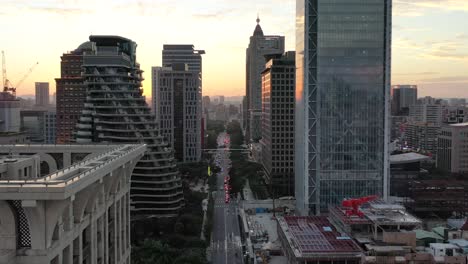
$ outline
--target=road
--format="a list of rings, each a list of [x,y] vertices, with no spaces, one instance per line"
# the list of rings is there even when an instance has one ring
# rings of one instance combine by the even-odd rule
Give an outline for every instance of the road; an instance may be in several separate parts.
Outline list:
[[[243,257],[238,218],[238,204],[237,200],[233,198],[227,203],[225,202],[224,179],[228,174],[230,166],[229,151],[229,144],[225,144],[226,140],[229,141],[229,136],[225,133],[223,133],[218,136],[218,145],[226,145],[225,149],[221,148],[217,150],[215,156],[219,162],[219,167],[221,168],[221,172],[216,175],[217,179],[217,188],[214,200],[213,231],[211,248],[213,264],[243,264]]]

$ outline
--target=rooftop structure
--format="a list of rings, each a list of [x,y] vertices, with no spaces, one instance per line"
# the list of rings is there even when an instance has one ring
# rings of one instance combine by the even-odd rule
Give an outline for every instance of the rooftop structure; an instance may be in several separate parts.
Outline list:
[[[398,154],[390,156],[390,164],[401,164],[417,162],[425,161],[430,159],[430,157],[416,153],[411,152],[411,153]]]
[[[287,216],[285,217],[278,217],[278,234],[282,243],[285,254],[288,259],[288,263],[318,263],[321,261],[329,261],[326,263],[342,263],[347,260],[347,263],[360,263],[363,254],[359,246],[353,240],[353,239],[342,233],[339,233],[327,219],[328,218],[322,216],[304,217]]]
[[[121,264],[130,262],[130,177],[133,169],[146,150],[146,145],[115,145],[106,147],[104,153],[94,153],[94,156],[52,173],[44,177],[29,177],[25,179],[0,179],[0,221],[2,225],[0,236],[0,263],[30,264],[95,263],[112,263]],[[18,158],[16,163],[20,164],[31,158]],[[92,150],[95,146],[82,146]],[[19,169],[29,171],[28,166]]]
[[[340,206],[329,208],[330,216],[330,221],[339,229],[345,232],[361,237],[372,237],[375,239],[381,239],[382,232],[390,232],[403,230],[410,231],[421,227],[422,223],[421,220],[408,213],[404,206],[386,203],[382,200],[374,200],[362,205],[360,210],[364,216],[360,217],[355,215],[349,215],[346,213],[348,209]]]

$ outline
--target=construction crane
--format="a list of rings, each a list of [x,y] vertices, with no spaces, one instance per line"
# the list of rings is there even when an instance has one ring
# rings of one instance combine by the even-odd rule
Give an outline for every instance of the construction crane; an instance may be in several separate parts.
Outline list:
[[[363,212],[358,209],[361,205],[374,200],[378,199],[378,196],[373,195],[371,196],[362,197],[360,198],[346,199],[342,201],[342,206],[344,207],[351,208],[346,211],[346,215],[349,216],[357,216],[361,218],[364,216]]]
[[[3,50],[2,52],[2,62],[3,86],[3,92],[11,92],[15,97],[16,95],[16,90],[24,81],[31,73],[35,67],[40,63],[38,62],[37,62],[29,68],[28,72],[27,72],[17,84],[15,87],[13,87],[7,76],[6,65],[5,54]]]

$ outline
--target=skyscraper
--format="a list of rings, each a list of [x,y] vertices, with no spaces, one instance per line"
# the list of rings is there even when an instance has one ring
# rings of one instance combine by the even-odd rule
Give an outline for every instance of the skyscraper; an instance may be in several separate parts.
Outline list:
[[[417,102],[417,85],[395,85],[391,87],[392,103],[392,115],[405,115],[405,116],[409,115],[409,108]]]
[[[250,38],[249,46],[246,51],[246,86],[247,108],[247,112],[242,115],[248,119],[245,122],[247,126],[246,131],[246,137],[247,141],[253,140],[255,141],[261,138],[261,115],[262,101],[261,97],[262,91],[261,74],[265,67],[267,60],[264,56],[273,55],[284,54],[285,40],[284,36],[265,36],[260,25],[260,19],[257,17],[257,24],[253,34]]]
[[[281,57],[272,59],[266,64],[266,68],[262,73],[262,139],[259,141],[262,146],[262,162],[267,181],[273,189],[275,197],[282,196],[294,196],[294,121],[295,65],[295,52],[288,52]]]
[[[202,131],[201,127],[202,113],[202,101],[201,76],[199,71],[188,71],[188,64],[173,63],[171,67],[152,67],[152,94],[153,108],[156,114],[156,120],[160,127],[161,135],[165,137],[169,144],[175,151],[175,157],[180,162],[199,162],[201,158],[201,149]]]
[[[48,106],[49,104],[49,83],[47,82],[36,82],[35,85],[35,96],[36,106]]]
[[[81,68],[83,61],[83,57],[84,53],[92,50],[92,45],[89,41],[82,44],[75,50],[64,54],[61,57],[61,77],[56,79],[56,144],[64,144],[72,142],[73,138],[72,134],[80,117],[86,97],[86,89],[84,85],[84,81],[81,75]]]
[[[343,198],[376,195],[386,198],[388,194],[388,155],[390,96],[391,6],[391,0],[372,0],[360,1],[338,0],[297,0],[296,29],[296,116],[295,161],[297,211],[301,214],[316,214],[327,210],[328,205],[339,203]]]
[[[176,165],[172,149],[167,147],[167,143],[160,134],[155,118],[142,95],[141,83],[143,78],[140,66],[136,60],[136,43],[128,39],[117,36],[90,36],[92,49],[84,54],[83,59],[82,73],[85,82],[87,95],[82,114],[77,125],[76,139],[77,143],[88,144],[92,142],[123,143],[144,143],[148,146],[144,156],[136,165],[131,177],[131,210],[134,215],[157,216],[175,216],[184,203],[181,181]]]

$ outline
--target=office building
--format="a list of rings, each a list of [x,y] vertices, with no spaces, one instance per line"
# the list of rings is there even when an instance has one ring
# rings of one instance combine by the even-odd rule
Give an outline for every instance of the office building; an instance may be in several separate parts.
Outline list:
[[[14,95],[8,92],[0,92],[0,132],[20,132],[20,100],[15,97]]]
[[[224,104],[225,100],[225,96],[219,96],[219,102],[220,104]]]
[[[437,168],[453,173],[464,173],[468,172],[468,123],[461,123],[459,124],[453,124],[442,127],[440,133],[438,137],[437,152]]]
[[[284,55],[270,60],[266,63],[265,69],[262,73],[262,138],[260,141],[262,154],[261,156],[267,182],[272,188],[274,196],[294,196],[294,128],[295,82],[295,52],[288,52]]]
[[[372,1],[326,0],[297,0],[296,29],[296,74],[295,163],[297,212],[302,215],[317,214],[327,210],[329,204],[335,204],[341,202],[343,198],[377,195],[386,199],[388,192],[389,152],[388,154],[390,102],[391,0]]]
[[[130,175],[138,161],[144,154],[146,147],[142,145],[123,145],[105,146],[105,152],[102,146],[87,145],[77,147],[93,153],[91,158],[51,171],[46,177],[39,174],[40,163],[48,163],[50,159],[42,159],[41,155],[50,155],[42,153],[31,155],[12,155],[0,157],[0,219],[2,228],[0,247],[0,263],[31,264],[111,263],[120,264],[130,264],[131,245],[130,240]],[[40,152],[51,150],[59,154],[60,150],[69,152],[74,146],[37,145],[32,148]],[[14,153],[21,150],[13,148]],[[20,185],[17,180],[21,180]]]
[[[82,73],[83,56],[86,51],[91,51],[93,45],[89,42],[85,42],[73,51],[66,53],[61,56],[61,77],[56,79],[56,144],[64,144],[72,142],[74,140],[73,135],[77,122],[81,114],[86,96],[86,90]]]
[[[56,111],[40,110],[21,110],[20,115],[21,125],[22,131],[26,133],[31,143],[50,144],[56,144]]]
[[[136,43],[128,39],[117,36],[90,36],[90,40],[92,49],[83,55],[82,73],[87,94],[81,116],[77,124],[76,142],[82,144],[89,144],[93,142],[114,143],[145,143],[148,147],[145,156],[140,160],[133,171],[132,177],[131,200],[131,209],[135,217],[163,217],[176,216],[184,204],[181,181],[173,154],[173,150],[169,148],[167,143],[159,133],[159,129],[155,117],[142,94],[141,83],[143,79],[140,67],[136,60]]]
[[[262,92],[262,85],[261,74],[265,67],[267,60],[264,56],[272,55],[283,54],[285,47],[285,40],[284,36],[272,36],[264,35],[263,31],[260,25],[260,19],[257,17],[257,24],[254,31],[253,36],[250,37],[250,42],[246,52],[246,85],[247,109],[248,112],[244,114],[247,119],[246,138],[247,142],[252,141],[258,141],[261,137],[261,122]]]
[[[48,106],[49,104],[49,83],[47,82],[36,82],[35,85],[35,94],[36,106]]]
[[[391,107],[392,109],[392,115],[402,115],[406,116],[409,115],[409,107],[416,104],[417,100],[417,85],[395,85],[391,87],[392,103]]]
[[[203,50],[195,50],[193,45],[175,45],[170,44],[166,45],[163,45],[162,58],[162,67],[170,67],[174,64],[180,63],[188,65],[188,71],[197,71],[202,73],[202,56],[206,52]]]
[[[199,71],[189,71],[187,64],[174,63],[171,67],[152,67],[152,88],[153,102],[156,115],[156,119],[159,126],[161,135],[168,141],[170,147],[174,149],[176,159],[180,162],[199,162],[201,158],[202,122],[202,100],[201,75]]]

